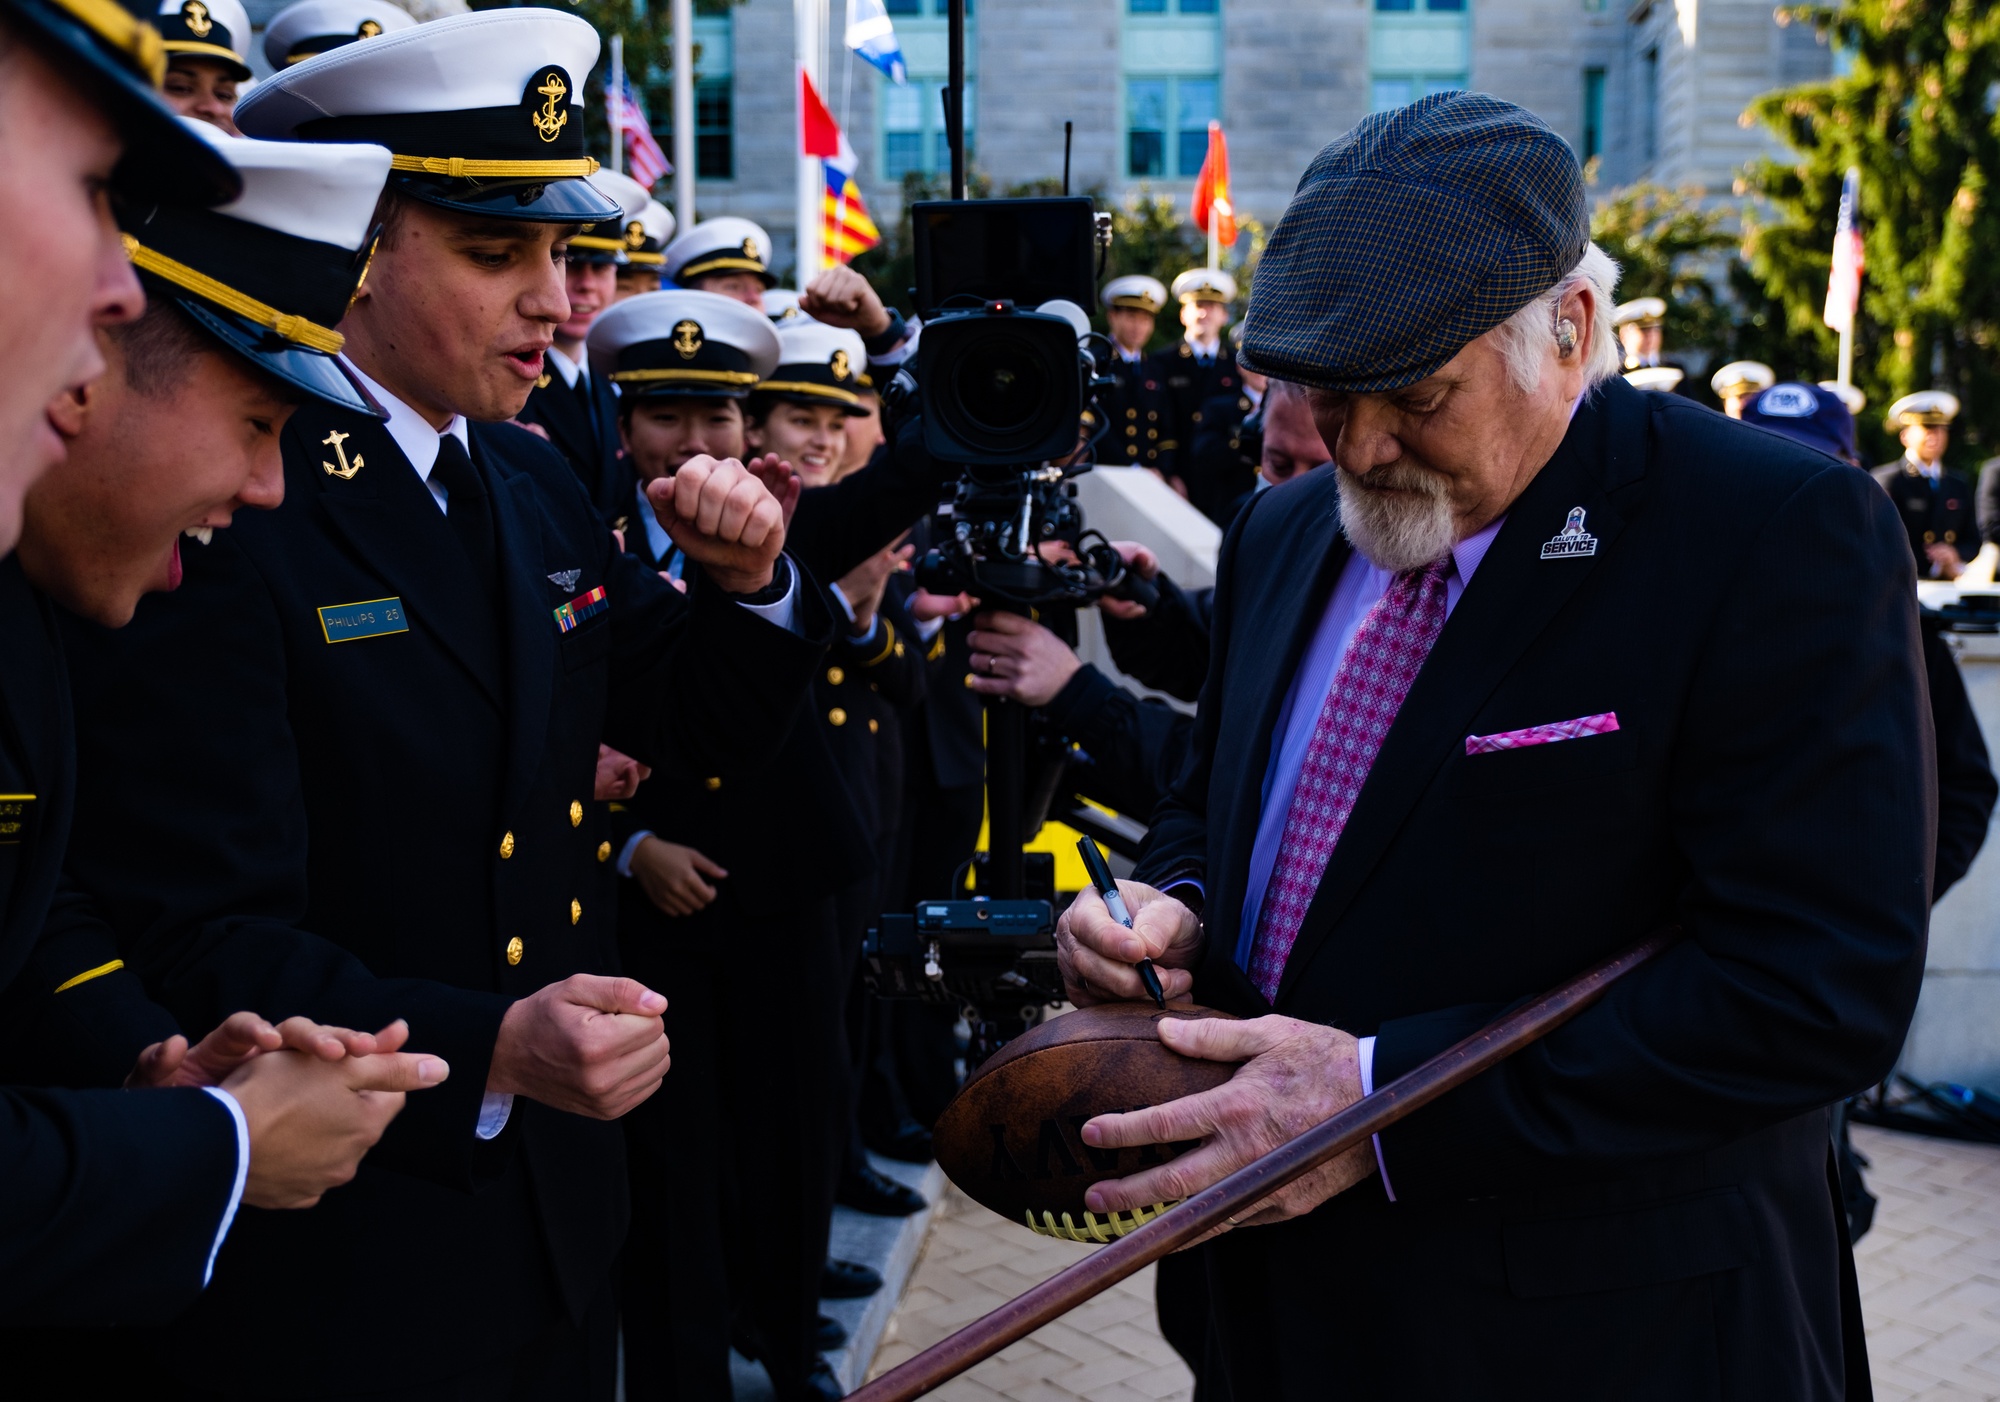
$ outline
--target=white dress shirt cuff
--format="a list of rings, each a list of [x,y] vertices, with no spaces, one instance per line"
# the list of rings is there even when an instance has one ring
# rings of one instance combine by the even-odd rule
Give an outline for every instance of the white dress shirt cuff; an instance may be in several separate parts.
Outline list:
[[[784,561],[784,567],[788,572],[788,587],[782,598],[770,604],[752,604],[745,602],[742,606],[769,622],[789,632],[798,633],[795,620],[799,573],[788,561]]]
[[[946,620],[942,617],[915,619],[917,631],[920,637],[928,643],[942,628]]]
[[[1373,1062],[1376,1040],[1374,1035],[1359,1040],[1358,1047],[1359,1070],[1363,1097],[1371,1095],[1374,1089]],[[1370,1138],[1384,1190],[1390,1202],[1395,1202],[1396,1198],[1386,1167],[1380,1137],[1378,1133]]]
[[[221,1219],[204,1270],[203,1287],[209,1283],[219,1250],[232,1226],[246,1187],[251,1147],[247,1121],[239,1103],[231,1093],[221,1087],[202,1087],[227,1109],[234,1123],[237,1146],[237,1165],[230,1197]]]
[[[483,1097],[476,1126],[477,1137],[484,1141],[494,1139],[504,1130],[510,1115],[514,1097],[511,1093],[486,1092]]]
[[[626,842],[622,848],[615,864],[615,868],[619,876],[627,878],[631,877],[631,862],[640,844],[646,839],[654,835],[650,830],[641,830],[634,833]]]

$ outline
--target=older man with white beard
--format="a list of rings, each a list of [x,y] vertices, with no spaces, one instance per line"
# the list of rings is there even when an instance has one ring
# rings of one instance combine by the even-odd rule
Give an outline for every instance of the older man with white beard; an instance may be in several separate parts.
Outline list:
[[[1304,386],[1336,467],[1255,499],[1233,528],[1218,567],[1212,654],[1191,751],[1125,896],[1135,927],[1119,927],[1087,891],[1060,922],[1060,959],[1077,1002],[1141,997],[1136,960],[1153,957],[1167,989],[1243,1017],[1160,1024],[1174,1051],[1242,1065],[1218,1090],[1085,1125],[1092,1148],[1201,1141],[1182,1157],[1090,1190],[1098,1213],[1183,1198],[1398,1077],[1518,1002],[1654,930],[1677,925],[1680,942],[1560,1031],[1237,1218],[1206,1254],[1219,1352],[1207,1361],[1239,1398],[1837,1398],[1869,1395],[1851,1259],[1829,1175],[1827,1105],[1885,1075],[1901,1043],[1921,975],[1935,800],[1909,557],[1892,510],[1864,475],[1679,400],[1622,384],[1608,319],[1616,268],[1590,243],[1582,178],[1571,150],[1532,114],[1482,95],[1449,94],[1368,118],[1317,157],[1270,242],[1248,311],[1244,364]],[[1776,579],[1741,562],[1807,553],[1817,564],[1810,584]]]

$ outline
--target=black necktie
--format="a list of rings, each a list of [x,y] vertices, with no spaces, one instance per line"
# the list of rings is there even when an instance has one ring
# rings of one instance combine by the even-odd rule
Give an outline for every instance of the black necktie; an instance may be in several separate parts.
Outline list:
[[[577,400],[594,449],[601,449],[598,419],[587,371],[579,370],[572,391]]]
[[[465,448],[453,433],[439,435],[439,451],[431,474],[447,491],[446,517],[480,583],[490,598],[497,594],[498,578],[494,529],[486,489]]]

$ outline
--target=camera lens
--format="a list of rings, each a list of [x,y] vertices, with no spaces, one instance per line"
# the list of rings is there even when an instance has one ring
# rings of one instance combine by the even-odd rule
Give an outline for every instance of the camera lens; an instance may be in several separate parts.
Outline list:
[[[1046,358],[1023,339],[1007,335],[987,337],[969,348],[952,375],[954,393],[968,418],[983,432],[1002,435],[1020,432],[1038,418],[1046,408],[1050,387]]]

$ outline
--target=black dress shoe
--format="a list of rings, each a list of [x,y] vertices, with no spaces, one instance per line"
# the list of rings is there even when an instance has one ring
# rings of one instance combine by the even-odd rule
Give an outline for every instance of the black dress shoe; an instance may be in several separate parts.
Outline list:
[[[836,1192],[836,1201],[840,1204],[872,1215],[889,1216],[907,1216],[921,1211],[927,1204],[920,1193],[882,1174],[869,1165],[860,1165],[850,1174],[843,1177]]]
[[[864,1298],[879,1291],[884,1285],[883,1277],[875,1269],[863,1264],[830,1258],[823,1264],[819,1296],[824,1299],[845,1299]]]
[[[794,1392],[788,1402],[834,1402],[846,1396],[846,1391],[841,1385],[832,1368],[823,1358],[816,1361],[813,1369],[801,1386]]]
[[[908,1121],[892,1136],[864,1137],[868,1149],[897,1161],[919,1164],[928,1164],[934,1157],[932,1134],[914,1121]]]
[[[849,1335],[847,1329],[836,1320],[822,1314],[817,1316],[814,1335],[814,1347],[821,1351],[830,1351],[839,1349],[847,1342]]]

